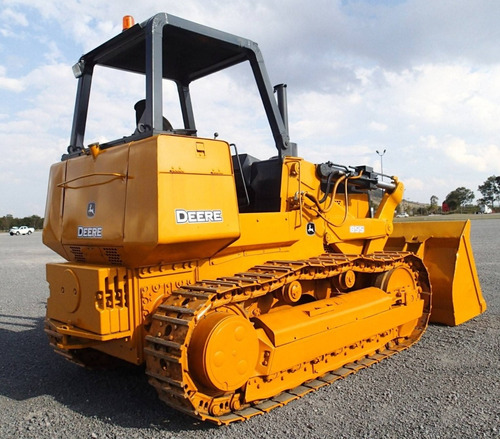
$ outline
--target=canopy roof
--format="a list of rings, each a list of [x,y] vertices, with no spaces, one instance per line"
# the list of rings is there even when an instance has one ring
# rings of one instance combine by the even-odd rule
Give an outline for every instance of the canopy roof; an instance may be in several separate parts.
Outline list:
[[[248,59],[257,45],[249,40],[204,26],[167,14],[161,13],[140,24],[137,24],[81,57],[84,66],[102,65],[123,70],[146,74],[147,66],[146,51],[146,41],[148,37],[148,24],[152,24],[152,32],[162,32],[161,41],[162,77],[180,83],[187,84],[192,81],[239,63]]]

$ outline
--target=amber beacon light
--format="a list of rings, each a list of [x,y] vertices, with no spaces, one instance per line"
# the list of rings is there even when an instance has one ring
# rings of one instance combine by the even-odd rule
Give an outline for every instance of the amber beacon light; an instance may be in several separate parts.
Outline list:
[[[130,15],[125,15],[123,18],[123,31],[124,31],[134,26],[135,22],[134,18]]]

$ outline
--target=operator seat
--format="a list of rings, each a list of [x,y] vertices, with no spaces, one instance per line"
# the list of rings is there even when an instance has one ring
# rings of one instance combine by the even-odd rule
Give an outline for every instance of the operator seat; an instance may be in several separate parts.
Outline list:
[[[136,129],[135,133],[144,131],[143,129],[141,130],[140,124],[144,123],[143,117],[145,112],[146,100],[142,99],[137,102],[134,106],[134,108],[136,115]],[[168,131],[173,132],[173,128],[169,121],[163,116],[163,128],[162,126],[163,131]]]

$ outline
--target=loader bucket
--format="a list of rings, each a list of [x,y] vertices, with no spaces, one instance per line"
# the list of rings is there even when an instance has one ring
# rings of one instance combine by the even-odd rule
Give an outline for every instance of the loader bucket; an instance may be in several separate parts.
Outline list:
[[[478,278],[470,240],[470,220],[464,221],[422,222],[408,222],[394,223],[394,231],[389,238],[385,247],[385,251],[410,251],[422,258],[429,272],[432,289],[432,309],[430,321],[451,326],[456,326],[480,314],[486,310],[486,304],[483,298]]]

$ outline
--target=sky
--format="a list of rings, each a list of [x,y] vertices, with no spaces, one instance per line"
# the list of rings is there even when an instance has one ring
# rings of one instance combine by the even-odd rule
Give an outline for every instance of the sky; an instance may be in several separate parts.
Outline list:
[[[51,164],[59,161],[69,142],[77,83],[71,68],[83,54],[121,32],[122,15],[132,15],[138,23],[159,12],[165,12],[258,42],[272,83],[287,83],[291,141],[298,143],[299,156],[314,163],[330,161],[348,166],[367,165],[399,178],[405,185],[406,200],[428,203],[434,194],[441,203],[449,192],[463,185],[480,197],[477,188],[490,176],[500,174],[500,2],[493,0],[274,0],[162,0],[125,0],[104,2],[96,0],[0,0],[0,216],[44,216],[48,175]],[[221,139],[238,144],[238,150],[265,159],[275,154],[274,143],[246,65],[193,85],[193,104],[199,134],[211,138],[216,131]],[[115,79],[105,71],[93,81],[91,111],[85,142],[112,140],[134,132],[133,103],[143,95],[143,82],[139,77]],[[172,90],[166,89],[164,98],[174,127],[181,121]]]

